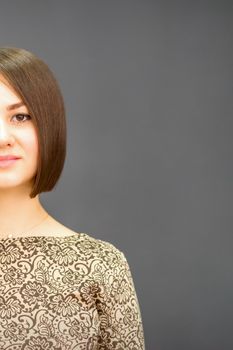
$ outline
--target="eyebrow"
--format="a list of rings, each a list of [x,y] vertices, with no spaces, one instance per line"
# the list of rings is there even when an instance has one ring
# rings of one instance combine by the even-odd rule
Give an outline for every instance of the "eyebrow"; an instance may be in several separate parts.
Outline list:
[[[16,104],[8,105],[6,109],[8,110],[12,110],[18,108],[22,106],[26,106],[25,105],[21,100],[20,102],[14,103]]]

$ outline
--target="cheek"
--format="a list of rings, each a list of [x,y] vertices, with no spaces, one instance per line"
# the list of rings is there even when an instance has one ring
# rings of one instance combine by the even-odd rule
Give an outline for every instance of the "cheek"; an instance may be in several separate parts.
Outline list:
[[[37,159],[38,153],[38,139],[36,131],[32,128],[28,129],[27,129],[22,132],[20,138],[21,136],[21,144],[24,149],[25,154],[26,158],[28,157]]]

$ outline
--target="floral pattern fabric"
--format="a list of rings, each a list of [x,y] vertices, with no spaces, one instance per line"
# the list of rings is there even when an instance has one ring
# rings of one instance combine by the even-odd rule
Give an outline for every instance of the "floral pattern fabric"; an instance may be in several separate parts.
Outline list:
[[[145,350],[142,320],[138,301],[130,269],[124,254],[111,243],[92,237],[86,233],[77,233],[71,236],[59,237],[32,236],[0,239],[0,350],[114,350]]]

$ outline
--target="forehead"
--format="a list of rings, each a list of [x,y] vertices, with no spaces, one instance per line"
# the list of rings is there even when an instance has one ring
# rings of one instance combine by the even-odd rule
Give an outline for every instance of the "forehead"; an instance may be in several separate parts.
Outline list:
[[[20,101],[21,99],[14,90],[13,88],[1,74],[0,76],[0,106],[2,107],[10,103],[15,103]]]

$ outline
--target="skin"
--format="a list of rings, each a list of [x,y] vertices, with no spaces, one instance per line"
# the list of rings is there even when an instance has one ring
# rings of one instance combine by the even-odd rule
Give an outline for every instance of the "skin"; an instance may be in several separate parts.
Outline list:
[[[21,101],[20,97],[15,93],[13,88],[7,82],[1,74],[0,76],[0,155],[14,154],[22,158],[6,168],[0,168],[0,238],[4,238],[11,233],[15,236],[27,236],[21,233],[28,231],[30,236],[34,235],[53,236],[64,236],[75,234],[75,232],[66,227],[54,219],[45,209],[40,202],[39,195],[31,199],[29,195],[31,190],[34,177],[37,169],[38,146],[38,141],[36,129],[31,118],[25,115],[29,115],[28,108],[24,105],[8,111],[7,106],[17,103]]]

